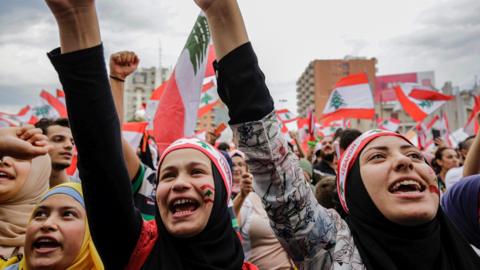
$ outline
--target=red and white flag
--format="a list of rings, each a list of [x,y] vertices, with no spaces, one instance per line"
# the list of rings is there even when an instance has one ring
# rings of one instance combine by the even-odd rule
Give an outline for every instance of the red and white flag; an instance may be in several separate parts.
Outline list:
[[[400,120],[393,118],[388,119],[378,118],[377,120],[377,124],[378,128],[389,131],[396,132],[398,129],[400,125]]]
[[[201,90],[205,74],[206,67],[208,60],[208,50],[210,42],[210,34],[206,17],[202,12],[198,17],[192,31],[189,36],[185,47],[182,51],[175,68],[170,78],[167,86],[160,100],[154,119],[154,123],[153,134],[157,141],[160,153],[174,141],[182,137],[194,135],[198,110],[200,102]]]
[[[35,124],[38,120],[33,113],[32,108],[28,105],[24,107],[16,114],[14,114],[4,113],[0,112],[0,126],[3,127],[14,127],[19,126],[22,124]]]
[[[476,117],[477,114],[480,110],[480,98],[479,96],[475,96],[474,101],[474,106],[466,124],[463,129],[466,134],[471,135],[469,136],[474,135],[478,133],[479,126],[478,121]]]
[[[65,94],[63,90],[57,89],[56,90],[56,96],[59,101],[64,105],[66,105],[65,96]]]
[[[373,119],[375,114],[373,98],[367,75],[364,73],[357,74],[346,77],[337,82],[325,106],[321,119],[322,123],[327,123],[336,120],[349,118],[364,119]]]
[[[397,98],[401,104],[404,110],[417,122],[421,122],[429,115],[435,111],[439,108],[449,100],[450,100],[454,97],[446,95],[439,92],[434,91],[424,86],[419,85],[410,83],[404,83],[396,86],[394,88]]]
[[[210,80],[210,81],[202,86],[201,96],[200,101],[200,105],[198,111],[198,118],[202,117],[203,116],[209,112],[216,106],[220,104],[220,99],[217,92],[217,87],[215,83],[215,80]]]
[[[168,84],[168,81],[165,81],[157,88],[153,91],[151,96],[149,100],[147,102],[145,112],[145,118],[149,124],[147,128],[149,130],[153,130],[153,121],[161,98]]]
[[[280,109],[282,110],[277,110],[276,113],[279,120],[284,123],[288,123],[292,122],[297,121],[298,117],[296,116],[291,112],[287,109]]]
[[[125,140],[135,149],[139,148],[143,137],[146,132],[146,129],[148,125],[148,122],[126,122],[128,123],[123,123],[122,128],[122,135]]]
[[[56,97],[51,94],[46,90],[42,90],[40,94],[40,105],[33,108],[35,116],[38,118],[54,118],[52,119],[61,118],[68,118],[67,113],[66,106]]]

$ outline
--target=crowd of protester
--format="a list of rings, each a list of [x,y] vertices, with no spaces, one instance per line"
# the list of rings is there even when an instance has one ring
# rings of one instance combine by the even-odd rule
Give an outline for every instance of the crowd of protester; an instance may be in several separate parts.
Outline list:
[[[236,0],[194,0],[207,16],[217,56],[216,69],[219,95],[229,109],[230,125],[234,133],[235,142],[217,142],[218,135],[210,131],[205,141],[195,138],[179,138],[160,154],[155,148],[141,154],[122,138],[124,80],[138,67],[139,57],[133,52],[125,51],[111,54],[108,75],[104,57],[102,40],[94,1],[45,0],[58,24],[61,46],[47,54],[65,90],[69,119],[42,119],[34,126],[0,128],[0,269],[354,269],[480,269],[480,136],[467,137],[456,149],[437,139],[434,150],[419,149],[399,133],[377,130],[362,132],[355,129],[338,130],[335,135],[322,138],[305,150],[294,131],[290,141],[286,141],[275,114],[273,101],[251,44]],[[80,179],[71,179],[66,173],[77,148]]]

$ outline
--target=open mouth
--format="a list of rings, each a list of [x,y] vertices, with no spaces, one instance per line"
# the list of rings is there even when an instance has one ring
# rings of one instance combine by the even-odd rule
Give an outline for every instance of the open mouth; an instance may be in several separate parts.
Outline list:
[[[200,205],[201,204],[197,201],[192,199],[176,199],[171,202],[170,201],[169,208],[171,212],[172,212],[174,217],[182,217],[187,216],[191,214],[195,211],[197,210]]]
[[[422,192],[426,190],[426,186],[422,183],[416,180],[410,179],[406,180],[401,180],[394,183],[389,187],[389,192],[396,194],[401,193],[409,193]]]
[[[2,171],[0,171],[0,179],[4,179],[13,180],[15,177],[12,175],[6,172]]]
[[[56,250],[56,249],[61,247],[61,245],[58,241],[53,238],[49,237],[39,237],[33,244],[33,249],[38,252],[41,253],[47,253]]]

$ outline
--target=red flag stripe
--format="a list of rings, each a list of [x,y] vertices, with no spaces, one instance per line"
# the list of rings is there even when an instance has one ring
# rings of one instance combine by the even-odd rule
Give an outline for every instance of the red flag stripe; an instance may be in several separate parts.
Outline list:
[[[431,90],[414,88],[410,93],[409,96],[413,98],[423,100],[442,101],[447,101],[453,99],[453,96],[445,95],[441,93]]]
[[[347,77],[341,79],[335,84],[334,88],[338,88],[342,87],[355,85],[362,84],[367,84],[369,83],[367,75],[364,73],[360,73],[362,74],[358,74],[350,75]]]
[[[48,92],[44,90],[41,91],[40,97],[42,98],[51,106],[57,111],[60,116],[61,117],[65,118],[69,116],[67,116],[67,111],[65,105],[62,103],[55,97]]]
[[[406,96],[400,86],[395,86],[394,89],[396,94],[399,101],[402,105],[404,109],[416,122],[420,122],[424,120],[427,116],[428,115],[424,112],[414,103]]]
[[[323,115],[321,120],[324,125],[326,125],[331,122],[337,120],[341,120],[345,118],[352,118],[352,115],[353,116],[358,119],[368,119],[372,120],[374,118],[375,114],[375,110],[373,109],[340,109],[336,111],[328,114]]]

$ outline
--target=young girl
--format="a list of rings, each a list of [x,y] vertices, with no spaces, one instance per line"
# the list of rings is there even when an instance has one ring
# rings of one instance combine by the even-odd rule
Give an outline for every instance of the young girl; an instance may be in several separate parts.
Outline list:
[[[162,153],[158,171],[158,183],[156,197],[156,218],[150,222],[144,222],[140,214],[133,204],[129,178],[123,159],[119,125],[108,83],[94,1],[51,0],[47,2],[56,18],[60,31],[62,49],[53,51],[48,55],[58,73],[65,91],[69,117],[79,156],[78,164],[84,190],[86,206],[93,238],[104,263],[107,269],[247,269],[240,242],[232,226],[228,208],[230,197],[232,177],[226,160],[216,149],[204,142],[194,139],[181,139],[175,142]]]
[[[76,183],[66,183],[57,186],[48,191],[41,199],[35,207],[27,227],[25,245],[25,255],[11,258],[10,260],[0,263],[0,269],[11,270],[23,270],[50,269],[55,270],[66,269],[103,270],[104,268],[93,243],[90,234],[85,209],[85,205],[80,184]]]

